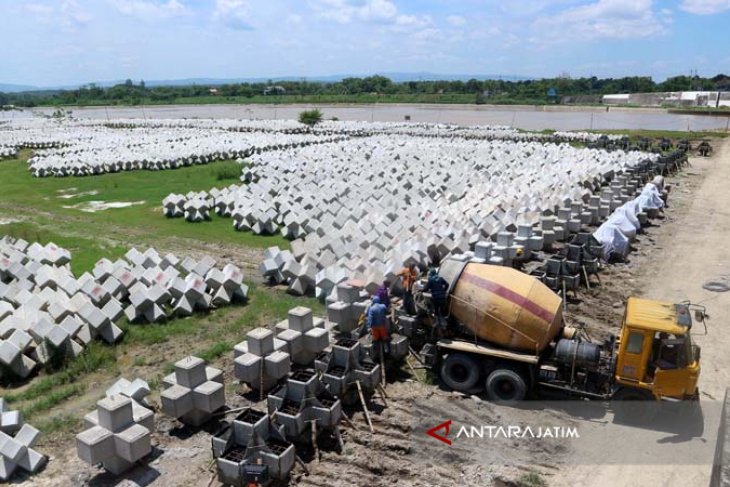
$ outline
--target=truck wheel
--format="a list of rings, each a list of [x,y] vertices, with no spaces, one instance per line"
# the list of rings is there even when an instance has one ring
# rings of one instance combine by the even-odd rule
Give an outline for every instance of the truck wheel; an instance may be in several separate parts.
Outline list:
[[[441,378],[448,387],[459,392],[470,393],[477,387],[480,379],[480,364],[476,359],[469,355],[456,353],[458,354],[450,354],[443,363],[441,369]]]
[[[486,381],[486,393],[489,400],[495,402],[505,404],[511,404],[516,403],[524,399],[527,393],[527,385],[523,377],[517,371],[510,369],[505,368],[501,369],[497,369],[490,373]]]
[[[612,398],[611,405],[614,412],[614,420],[620,423],[632,425],[644,425],[652,422],[658,412],[659,404],[649,392],[636,389],[630,389],[624,388],[617,391]]]

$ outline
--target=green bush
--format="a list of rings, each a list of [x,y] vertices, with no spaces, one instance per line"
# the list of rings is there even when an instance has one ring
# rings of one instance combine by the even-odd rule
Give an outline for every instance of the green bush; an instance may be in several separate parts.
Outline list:
[[[231,162],[222,163],[215,168],[216,179],[219,181],[228,180],[236,180],[240,179],[242,172],[242,166],[235,162],[231,161]]]
[[[299,122],[306,125],[313,126],[322,121],[323,115],[321,111],[317,109],[310,110],[304,111],[299,114]]]

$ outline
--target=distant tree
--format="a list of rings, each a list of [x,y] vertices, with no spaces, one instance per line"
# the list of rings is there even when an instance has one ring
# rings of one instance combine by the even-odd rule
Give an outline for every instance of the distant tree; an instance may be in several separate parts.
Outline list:
[[[317,109],[314,109],[301,112],[298,119],[300,123],[310,126],[310,127],[315,125],[322,121],[323,115],[321,111]]]

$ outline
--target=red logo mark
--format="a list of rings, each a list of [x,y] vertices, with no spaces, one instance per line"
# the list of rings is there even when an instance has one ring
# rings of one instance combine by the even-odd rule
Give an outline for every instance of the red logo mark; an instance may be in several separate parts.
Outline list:
[[[450,446],[452,445],[452,441],[448,439],[448,437],[452,420],[449,420],[426,431],[426,434],[436,439],[445,443]],[[436,432],[441,430],[445,430],[444,437]]]

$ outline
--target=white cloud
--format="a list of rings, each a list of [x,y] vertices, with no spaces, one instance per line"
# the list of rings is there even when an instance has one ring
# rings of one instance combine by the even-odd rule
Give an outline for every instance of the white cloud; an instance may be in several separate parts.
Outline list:
[[[189,13],[188,9],[180,0],[168,0],[161,2],[149,0],[109,0],[112,5],[121,13],[127,15],[137,17],[144,20],[162,20],[185,15]]]
[[[73,31],[78,27],[82,27],[90,22],[92,17],[89,13],[80,6],[76,0],[65,0],[56,6],[43,3],[31,3],[23,6],[27,11],[33,15],[38,22],[45,24],[60,25],[64,30]]]
[[[309,4],[319,17],[328,20],[343,24],[347,24],[357,21],[369,23],[376,23],[401,27],[420,28],[426,27],[432,23],[430,17],[426,16],[403,14],[391,0],[365,0],[364,2],[355,0],[311,0]]]
[[[252,26],[249,22],[251,17],[248,0],[216,0],[215,9],[213,15],[214,20],[220,21],[229,28],[240,30],[251,30]]]
[[[446,18],[446,19],[449,24],[456,27],[463,26],[467,23],[466,19],[462,16],[458,15],[451,15]]]
[[[721,13],[730,9],[730,0],[684,0],[680,5],[681,9],[690,13],[701,15],[708,15]]]
[[[599,0],[593,3],[566,9],[554,15],[543,17],[534,22],[533,26],[536,31],[534,38],[538,42],[558,42],[577,39],[585,40],[604,39],[627,39],[651,37],[666,33],[667,16],[664,12],[661,16],[654,12],[652,0]]]

